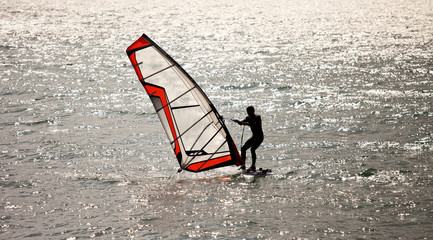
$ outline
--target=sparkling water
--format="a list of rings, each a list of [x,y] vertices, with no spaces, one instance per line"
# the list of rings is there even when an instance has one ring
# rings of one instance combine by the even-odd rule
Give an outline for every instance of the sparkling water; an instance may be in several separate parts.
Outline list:
[[[433,7],[431,0],[405,1],[368,0],[212,1],[88,1],[16,0],[0,4],[0,108],[0,239],[133,239],[428,239],[433,237],[433,175],[432,168],[433,146]],[[240,145],[243,128],[228,119],[243,119],[246,115],[245,107],[254,105],[263,122],[265,140],[259,149],[257,167],[273,168],[273,175],[265,177],[242,176],[234,166],[201,173],[176,172],[179,166],[152,105],[130,64],[124,50],[144,32],[184,67],[203,89],[223,116],[236,142]],[[250,130],[245,129],[244,143]]]

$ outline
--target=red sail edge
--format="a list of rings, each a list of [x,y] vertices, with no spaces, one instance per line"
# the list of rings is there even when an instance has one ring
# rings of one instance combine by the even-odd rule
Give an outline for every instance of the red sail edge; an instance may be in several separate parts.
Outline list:
[[[150,40],[149,42],[145,35],[143,35],[126,49],[127,53],[128,52],[135,50],[142,49],[140,48],[146,47],[151,45],[151,44]]]

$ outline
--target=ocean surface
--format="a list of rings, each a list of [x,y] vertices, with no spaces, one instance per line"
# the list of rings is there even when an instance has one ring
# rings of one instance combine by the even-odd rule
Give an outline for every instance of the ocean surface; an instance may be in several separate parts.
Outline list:
[[[433,239],[433,2],[429,0],[402,1],[376,0],[347,0],[181,1],[177,0],[147,1],[104,1],[4,0],[0,7],[0,239],[369,239]],[[147,34],[178,62],[195,79],[225,118],[245,118],[247,106],[253,105],[263,121],[265,141],[258,150],[258,167],[273,169],[273,175],[265,177],[242,176],[235,167],[227,167],[201,173],[177,172],[178,164],[149,98],[139,82],[125,53],[126,48],[143,34]],[[241,143],[242,127],[227,120],[227,125],[237,144]]]

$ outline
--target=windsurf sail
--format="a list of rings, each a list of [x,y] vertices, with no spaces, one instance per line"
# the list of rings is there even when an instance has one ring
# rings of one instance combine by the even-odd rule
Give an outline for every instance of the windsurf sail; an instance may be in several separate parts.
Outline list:
[[[148,37],[143,34],[140,38],[127,48],[126,52],[140,81],[148,94],[164,129],[180,166],[179,171],[184,170],[198,172],[230,165],[244,165],[233,140],[219,113],[203,91],[186,71],[162,49]]]

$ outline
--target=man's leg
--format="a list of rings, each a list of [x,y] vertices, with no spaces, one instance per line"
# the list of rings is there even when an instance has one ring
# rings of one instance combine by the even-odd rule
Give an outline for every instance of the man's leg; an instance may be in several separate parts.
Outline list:
[[[241,157],[244,162],[245,162],[246,158],[246,152],[252,145],[253,147],[254,139],[251,138],[245,142],[244,146],[242,146],[241,151]]]
[[[252,145],[251,148],[252,164],[251,169],[255,171],[256,159],[256,152],[255,152],[258,147],[259,147],[263,140],[255,140]]]

